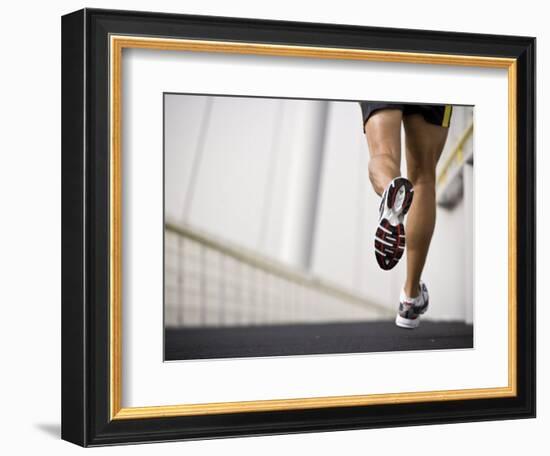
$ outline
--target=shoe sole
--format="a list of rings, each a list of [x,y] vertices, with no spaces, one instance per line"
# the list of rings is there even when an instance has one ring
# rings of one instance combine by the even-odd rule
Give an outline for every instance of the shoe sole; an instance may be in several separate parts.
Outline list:
[[[403,223],[399,222],[408,212],[412,203],[413,195],[412,183],[404,178],[398,178],[393,181],[386,198],[386,205],[390,212],[389,217],[384,217],[380,221],[375,234],[374,246],[376,259],[380,267],[384,270],[389,270],[396,266],[403,255],[406,243],[405,229]],[[404,188],[404,195],[401,201],[397,201],[398,193],[401,188]]]
[[[401,317],[398,313],[396,317],[395,324],[399,327],[409,329],[414,329],[418,327],[420,323],[420,318],[418,317],[415,319],[409,319],[402,317]]]

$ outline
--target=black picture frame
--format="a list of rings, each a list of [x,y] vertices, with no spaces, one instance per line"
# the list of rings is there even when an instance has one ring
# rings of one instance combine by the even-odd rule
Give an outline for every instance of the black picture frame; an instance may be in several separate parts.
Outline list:
[[[418,425],[535,417],[535,275],[536,270],[535,159],[535,39],[530,37],[489,35],[367,27],[123,11],[84,9],[62,17],[62,438],[79,445],[90,446],[145,442]],[[517,395],[511,397],[319,408],[116,420],[110,419],[110,342],[109,157],[109,36],[113,34],[275,44],[438,54],[513,58],[517,61],[517,325]]]

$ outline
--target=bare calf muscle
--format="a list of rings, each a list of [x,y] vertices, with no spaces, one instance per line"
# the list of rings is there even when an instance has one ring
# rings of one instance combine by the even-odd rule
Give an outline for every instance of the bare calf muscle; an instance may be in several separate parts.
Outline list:
[[[381,196],[391,180],[400,175],[401,147],[401,132],[402,112],[398,109],[388,109],[375,112],[369,119],[365,126],[365,132],[369,148],[370,157],[369,166],[369,177],[372,185],[376,193]]]

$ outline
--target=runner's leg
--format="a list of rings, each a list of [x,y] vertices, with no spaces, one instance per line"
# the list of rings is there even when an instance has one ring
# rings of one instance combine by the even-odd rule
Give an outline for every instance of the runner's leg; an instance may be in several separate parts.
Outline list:
[[[406,227],[407,233],[406,251],[407,255],[407,272],[404,290],[408,297],[417,297],[419,284],[429,248],[435,225],[436,213],[435,187],[436,183],[436,166],[446,141],[448,128],[429,123],[419,114],[404,116],[405,141],[408,179],[413,183],[414,193],[414,198],[408,214]]]
[[[401,133],[402,111],[399,109],[382,109],[372,113],[365,125],[365,132],[368,144],[370,156],[369,167],[369,177],[374,190],[380,197],[388,185],[394,178],[400,175],[401,145]]]

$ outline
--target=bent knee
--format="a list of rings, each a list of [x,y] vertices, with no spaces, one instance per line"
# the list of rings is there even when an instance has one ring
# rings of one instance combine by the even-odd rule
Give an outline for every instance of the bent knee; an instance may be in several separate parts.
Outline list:
[[[427,187],[433,188],[435,191],[436,181],[436,177],[435,173],[412,173],[414,174],[409,173],[408,178],[410,180],[414,187],[422,186]]]
[[[435,184],[436,180],[436,172],[437,160],[425,156],[419,159],[411,157],[411,153],[407,157],[407,169],[408,179],[414,184]]]

